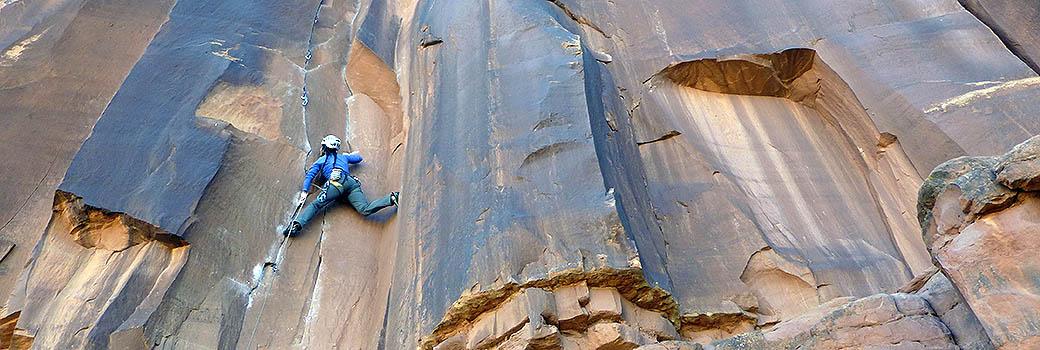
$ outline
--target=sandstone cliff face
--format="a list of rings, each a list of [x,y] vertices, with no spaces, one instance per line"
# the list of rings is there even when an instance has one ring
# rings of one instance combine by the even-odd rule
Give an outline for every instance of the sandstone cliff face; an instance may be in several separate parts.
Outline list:
[[[40,349],[635,349],[1028,349],[1038,345],[1035,270],[1028,255],[1037,247],[1038,140],[1014,146],[1040,132],[1036,39],[1040,25],[1030,1],[700,1],[661,0],[395,1],[177,1],[0,0],[0,162],[0,195],[0,293],[7,301],[0,315],[0,349]],[[319,139],[330,133],[345,137],[344,150],[361,152],[366,161],[352,168],[370,198],[400,189],[402,205],[365,218],[343,205],[324,210],[300,235],[284,240],[278,233],[296,208],[293,198]]]

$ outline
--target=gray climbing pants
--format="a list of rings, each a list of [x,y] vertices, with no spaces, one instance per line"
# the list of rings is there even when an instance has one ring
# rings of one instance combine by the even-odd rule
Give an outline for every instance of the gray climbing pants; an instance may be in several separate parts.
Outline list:
[[[302,226],[305,226],[313,217],[319,211],[327,206],[334,201],[342,202],[347,200],[362,216],[367,216],[379,210],[392,205],[391,199],[389,194],[372,202],[369,202],[362,191],[360,182],[354,176],[346,176],[339,187],[328,180],[325,185],[315,200],[308,204],[295,220]]]

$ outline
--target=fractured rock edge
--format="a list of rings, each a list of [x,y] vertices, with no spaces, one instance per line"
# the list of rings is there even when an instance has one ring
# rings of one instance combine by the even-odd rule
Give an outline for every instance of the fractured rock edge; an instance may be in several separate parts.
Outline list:
[[[677,304],[667,291],[649,285],[644,278],[640,268],[620,269],[604,267],[584,272],[579,268],[565,270],[552,277],[521,284],[511,283],[498,288],[470,295],[464,295],[449,308],[440,322],[429,336],[423,338],[420,347],[426,350],[431,350],[440,343],[469,329],[482,314],[495,309],[524,290],[530,288],[553,290],[584,281],[589,288],[615,288],[624,299],[644,309],[662,313],[675,329],[678,321]]]
[[[815,50],[806,48],[790,48],[775,53],[763,54],[739,54],[684,61],[670,65],[656,74],[650,79],[665,78],[676,84],[710,92],[743,95],[780,97],[811,105],[817,98],[820,88],[819,82],[815,75],[805,75],[815,67],[817,57]]]
[[[546,350],[551,349],[641,349],[645,350],[742,349],[827,349],[860,348],[867,346],[911,343],[926,349],[958,350],[954,334],[925,296],[911,294],[878,294],[857,299],[846,297],[832,300],[796,318],[782,322],[771,328],[752,331],[709,343],[680,340],[676,332],[654,332],[655,327],[636,316],[632,312],[654,313],[628,304],[623,306],[624,312],[621,318],[600,320],[594,323],[565,331],[562,323],[552,324],[546,313],[559,312],[563,318],[563,311],[546,309],[539,301],[549,293],[536,288],[525,292],[533,295],[512,299],[500,309],[486,314],[468,331],[454,335],[437,345],[433,350],[516,349]],[[574,287],[569,285],[554,293],[558,303],[560,298],[577,303],[581,295],[569,291],[558,293],[563,289]],[[597,296],[593,295],[587,306],[590,310],[598,298],[601,303],[610,290]]]
[[[69,221],[73,229],[70,233],[75,241],[86,249],[99,248],[118,252],[147,241],[158,241],[172,249],[188,245],[187,241],[156,226],[123,213],[114,212],[84,204],[82,197],[58,189],[55,194],[53,207],[55,217],[59,216]]]
[[[13,293],[3,311],[4,318],[0,325],[0,349],[23,349],[35,344],[39,347],[50,348],[82,347],[87,349],[106,348],[113,333],[141,333],[144,323],[156,310],[165,294],[187,260],[189,246],[185,240],[156,226],[123,213],[114,212],[84,204],[83,198],[61,190],[55,192],[51,219],[46,231],[34,249],[33,258],[19,276],[21,286]],[[55,260],[62,259],[76,261],[60,269],[53,269]],[[33,274],[36,265],[45,267],[40,273]],[[93,276],[90,280],[82,279],[85,274]],[[52,316],[60,310],[64,315]],[[89,294],[90,299],[80,299]],[[145,344],[130,340],[140,346]],[[66,327],[78,324],[75,328]]]
[[[632,347],[658,341],[679,339],[679,335],[674,326],[662,313],[641,308],[622,298],[617,289],[597,287],[589,288],[584,280],[577,283],[556,288],[552,292],[539,288],[528,288],[516,293],[496,309],[482,313],[474,322],[435,346],[434,350],[491,349],[559,349],[561,345],[571,342],[594,344],[595,349],[607,345]]]

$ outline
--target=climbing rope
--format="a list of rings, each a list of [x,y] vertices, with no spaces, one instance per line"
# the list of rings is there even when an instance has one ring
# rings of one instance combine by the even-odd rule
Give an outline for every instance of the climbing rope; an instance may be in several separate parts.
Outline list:
[[[262,319],[271,291],[274,289],[277,279],[271,281],[266,292],[257,317],[257,320],[251,333],[246,350],[252,347],[256,332]],[[305,64],[309,62],[312,56],[311,47],[313,43],[313,38],[315,27],[318,21],[321,8],[326,0],[321,0],[316,8],[310,35],[308,42],[308,48],[305,60]],[[272,272],[278,274],[278,264],[281,263],[286,247],[291,244],[287,244],[289,236],[283,235],[278,251],[271,265]],[[306,201],[304,200],[297,205],[291,217],[290,226],[292,220],[295,220]],[[301,95],[302,105],[307,106],[309,99],[305,84]],[[263,277],[259,280],[258,285],[263,282]],[[304,74],[306,79],[306,71]]]
[[[254,340],[256,331],[261,321],[271,292],[275,287],[277,279],[273,279],[266,292],[253,329],[246,349],[250,349]],[[284,234],[279,246],[279,249],[270,265],[273,273],[278,273],[278,264],[281,263],[286,247],[291,244],[287,244],[289,236]],[[291,223],[297,216],[305,201],[301,201],[296,207],[293,213]],[[258,284],[263,282],[262,276]]]

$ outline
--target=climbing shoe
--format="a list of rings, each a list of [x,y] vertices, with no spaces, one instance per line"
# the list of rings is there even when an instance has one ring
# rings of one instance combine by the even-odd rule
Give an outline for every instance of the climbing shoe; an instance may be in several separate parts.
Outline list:
[[[300,231],[301,227],[301,226],[298,222],[294,221],[292,221],[283,231],[283,235],[286,236],[290,236]]]
[[[390,194],[390,200],[393,205],[397,206],[399,201],[399,192],[393,192],[391,193]]]

